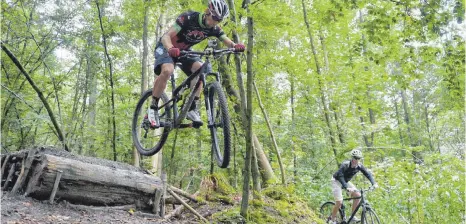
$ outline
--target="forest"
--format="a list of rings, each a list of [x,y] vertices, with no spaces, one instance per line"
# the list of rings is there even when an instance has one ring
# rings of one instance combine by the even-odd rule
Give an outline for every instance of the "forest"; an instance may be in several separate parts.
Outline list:
[[[189,10],[204,12],[208,0],[62,0],[3,0],[1,4],[1,154],[10,153],[42,145],[51,146],[79,155],[122,162],[149,170],[155,174],[167,173],[169,184],[191,192],[199,190],[202,179],[211,174],[224,178],[242,200],[235,212],[247,218],[251,202],[261,199],[261,192],[274,189],[292,194],[317,213],[322,203],[333,200],[331,178],[342,162],[351,158],[349,152],[356,147],[362,149],[364,165],[372,174],[380,187],[366,195],[383,223],[465,223],[465,45],[466,33],[464,1],[452,0],[227,0],[231,15],[219,24],[230,39],[247,47],[243,54],[212,60],[213,69],[219,73],[229,108],[232,146],[230,165],[225,169],[220,169],[211,157],[211,136],[207,127],[179,129],[171,132],[162,150],[154,156],[141,156],[134,147],[131,133],[132,117],[141,93],[152,88],[154,81],[154,52],[157,41],[174,23],[178,15]],[[350,182],[363,189],[371,184],[361,173]],[[202,51],[208,45],[206,40],[194,46],[194,50]],[[180,69],[174,71],[178,83],[186,77]],[[248,218],[253,223],[268,223],[264,220]],[[205,120],[206,112],[201,108],[201,117]]]

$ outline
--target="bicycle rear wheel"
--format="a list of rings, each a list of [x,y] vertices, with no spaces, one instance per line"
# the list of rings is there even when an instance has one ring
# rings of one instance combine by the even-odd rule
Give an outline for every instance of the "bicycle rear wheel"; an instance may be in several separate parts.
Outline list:
[[[378,217],[374,211],[369,207],[365,209],[367,210],[362,212],[362,216],[361,223],[364,224],[379,224],[380,222],[379,218]]]
[[[152,89],[144,92],[136,107],[133,117],[132,124],[132,136],[134,145],[137,149],[140,154],[146,156],[151,156],[159,152],[164,144],[166,140],[171,129],[172,122],[171,115],[171,108],[169,104],[164,107],[159,109],[160,127],[158,128],[151,128],[150,123],[147,117],[148,115],[148,111],[152,102]],[[161,100],[159,102],[159,106],[161,106],[167,102],[168,98],[165,93],[161,96]]]
[[[335,203],[333,202],[325,202],[320,208],[320,218],[327,222],[329,217],[331,216]],[[343,220],[343,213],[340,207],[339,212],[340,213],[336,215],[336,219],[337,223],[341,223]]]
[[[231,141],[230,136],[230,120],[226,98],[219,82],[214,82],[209,85],[208,93],[209,92],[208,100],[210,107],[210,113],[213,119],[213,124],[209,124],[209,128],[211,133],[212,141],[212,150],[214,154],[217,161],[218,166],[222,168],[227,168],[229,164],[230,158]]]

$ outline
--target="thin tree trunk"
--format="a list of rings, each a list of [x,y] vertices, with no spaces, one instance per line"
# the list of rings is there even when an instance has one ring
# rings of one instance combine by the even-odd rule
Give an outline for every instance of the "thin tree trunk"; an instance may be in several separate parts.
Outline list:
[[[87,140],[87,150],[86,148],[87,154],[91,153],[94,154],[94,147],[96,128],[96,117],[97,95],[97,77],[94,71],[95,66],[94,65],[93,58],[96,57],[94,49],[94,40],[92,34],[88,34],[88,42],[86,58],[87,62],[86,73],[86,89],[84,94],[84,99],[87,98],[87,94],[89,94],[88,111],[87,126],[84,136]],[[83,117],[82,119],[84,120],[84,116],[86,109],[86,103],[84,100],[81,113]],[[82,122],[81,131],[83,132],[84,125]]]
[[[336,124],[337,131],[338,133],[338,137],[341,144],[345,144],[345,139],[343,131],[340,125],[340,120],[338,116],[338,112],[340,107],[335,105],[337,103],[331,103],[331,110],[333,111],[334,117]]]
[[[333,113],[336,125],[338,135],[340,143],[343,144],[345,143],[344,139],[344,135],[339,123],[338,112],[339,105],[338,107],[337,104],[338,103],[330,102],[330,106],[329,111]],[[324,37],[320,28],[319,30],[319,38],[324,56],[324,60],[325,66],[323,70],[323,74],[327,74],[328,76],[330,65],[329,67],[328,53],[325,42],[324,41]]]
[[[152,156],[151,159],[152,169],[156,172],[153,172],[158,174],[156,175],[162,175],[163,151],[162,149],[160,152]],[[165,23],[164,17],[164,13],[162,12],[161,12],[156,25],[155,39],[157,42],[162,34],[162,27]],[[156,75],[154,72],[154,79]]]
[[[260,193],[261,189],[260,178],[257,155],[256,154],[255,152],[252,153],[252,162],[251,160],[252,170],[253,188],[254,189],[253,194],[253,198],[256,199],[260,199]],[[253,145],[252,150],[256,151],[255,150],[255,147]]]
[[[297,175],[298,177],[297,171],[298,167],[297,162],[297,158],[295,144],[293,138],[294,138],[295,122],[295,117],[294,100],[295,88],[295,84],[294,77],[290,77],[290,92],[291,112],[291,135],[290,137],[291,149],[293,156],[293,183],[296,183]]]
[[[407,126],[407,132],[409,140],[409,145],[412,145],[413,141],[411,140],[413,140],[411,132],[410,123],[409,111],[408,106],[408,102],[407,102],[405,90],[402,90],[400,93],[402,99],[402,103],[404,114],[404,120]]]
[[[393,96],[394,105],[395,107],[395,111],[397,123],[398,129],[400,139],[400,143],[403,147],[404,143],[404,139],[402,134],[400,118],[400,114],[398,108],[398,103],[395,96]]]
[[[236,76],[239,89],[239,94],[234,88],[231,81],[227,82],[224,80],[232,80],[227,73],[222,73],[223,81],[222,85],[226,85],[226,89],[229,96],[235,99],[240,99],[239,105],[238,103],[234,106],[235,112],[239,113],[242,118],[244,117],[243,113],[245,113],[244,108],[246,108],[246,99],[243,82],[241,70],[241,63],[239,55],[235,53]],[[258,158],[259,166],[261,172],[262,182],[265,184],[271,182],[275,175],[274,174],[269,162],[260,144],[256,144],[256,153]],[[229,0],[229,7],[232,11],[231,19],[236,25],[235,9],[233,0]],[[235,43],[239,43],[239,37],[237,34],[235,29],[233,29],[233,39]],[[253,142],[258,141],[256,134],[252,133]],[[246,127],[244,123],[246,120],[242,119],[242,125],[244,129]],[[219,67],[222,68],[222,66]]]
[[[434,149],[432,139],[432,132],[431,132],[429,116],[428,110],[429,104],[426,102],[424,102],[424,110],[425,116],[426,130],[428,134],[428,137],[429,147],[432,152]]]
[[[365,133],[364,134],[364,138],[366,146],[369,148],[373,146],[374,138],[374,132],[371,127],[370,141],[369,141],[366,130],[366,129],[365,125],[363,128]],[[370,107],[368,108],[369,116],[369,120],[372,126],[373,125],[375,124],[375,117],[373,111],[374,110]],[[361,37],[362,43],[362,54],[365,55],[366,53],[366,45],[365,36],[363,33]],[[366,100],[369,102],[371,102],[369,89],[371,88],[367,85],[366,86]],[[359,21],[362,25],[363,21],[362,12],[359,9]],[[362,113],[361,116],[361,124],[365,124],[363,122]]]
[[[314,47],[314,42],[310,25],[307,18],[307,11],[306,9],[304,0],[302,0],[302,4],[304,17],[304,21],[306,25],[310,41],[313,54],[318,75],[318,84],[320,92],[320,97],[324,112],[324,116],[327,126],[331,143],[332,148],[334,155],[337,168],[340,164],[337,158],[336,140],[335,139],[332,127],[331,126],[329,115],[329,110],[327,104],[327,99],[326,101],[322,80],[321,76],[322,76],[321,68],[317,57],[318,57],[315,46]]]
[[[247,107],[244,100],[242,104],[244,107],[243,111],[247,111],[244,115],[244,121],[246,132],[246,151],[245,168],[243,186],[242,201],[241,205],[240,214],[247,219],[248,217],[249,192],[250,172],[252,146],[252,88],[253,82],[252,59],[254,30],[253,29],[253,19],[250,10],[248,6],[251,2],[249,0],[245,0],[244,5],[246,6],[247,14],[248,33],[247,64]]]
[[[143,94],[148,87],[148,74],[147,70],[148,50],[148,27],[147,29],[149,17],[148,16],[149,4],[150,0],[145,0],[144,3],[144,12],[143,33],[143,51],[142,55],[141,72],[141,95]],[[133,165],[137,167],[141,166],[140,165],[140,157],[139,153],[133,144]]]
[[[116,143],[116,131],[115,110],[115,104],[114,93],[113,72],[112,61],[107,48],[107,39],[106,41],[107,36],[105,33],[102,22],[102,18],[101,11],[99,5],[99,0],[96,0],[96,4],[98,11],[99,20],[100,26],[102,33],[103,42],[105,54],[109,65],[109,67],[110,79],[109,77],[111,92],[111,99],[112,127],[113,132],[112,135],[112,140],[113,158],[115,162],[117,160]]]
[[[365,143],[366,147],[371,147],[367,134],[367,130],[364,119],[363,115],[362,108],[361,106],[358,106],[358,110],[360,121],[361,127],[362,125],[363,133],[363,139]],[[359,102],[359,98],[357,101]]]
[[[37,86],[30,76],[25,70],[21,64],[10,50],[1,42],[1,47],[14,63],[26,78],[38,95],[40,99],[44,105],[46,109],[54,127],[57,135],[59,139],[62,143],[66,151],[70,151],[70,150],[67,145],[66,142],[65,138],[56,120],[52,110],[46,99],[44,97],[42,92]]]
[[[274,133],[271,126],[267,113],[262,103],[261,98],[256,85],[254,81],[253,83],[260,108],[264,116],[264,118],[266,121],[267,126],[270,133],[271,139],[273,143],[273,147],[275,152],[277,155],[278,162],[280,167],[281,174],[282,184],[286,185],[285,178],[285,174],[281,157],[275,137]]]

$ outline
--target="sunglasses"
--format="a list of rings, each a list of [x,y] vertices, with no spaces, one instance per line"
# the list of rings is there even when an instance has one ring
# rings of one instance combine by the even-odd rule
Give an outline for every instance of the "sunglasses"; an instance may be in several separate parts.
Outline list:
[[[353,157],[353,159],[358,160],[362,159],[358,157]]]
[[[214,14],[213,15],[212,11],[209,10],[211,16],[214,21],[220,22],[224,19],[220,18]]]

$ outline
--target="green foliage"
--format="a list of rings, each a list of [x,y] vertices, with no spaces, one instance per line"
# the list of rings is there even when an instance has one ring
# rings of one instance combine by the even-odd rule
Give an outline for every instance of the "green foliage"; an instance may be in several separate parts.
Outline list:
[[[461,162],[465,155],[465,119],[464,114],[465,76],[464,15],[464,1],[388,1],[362,0],[305,1],[309,30],[306,25],[301,1],[280,1],[255,1],[249,7],[254,24],[254,44],[252,73],[279,148],[289,188],[270,187],[261,193],[268,199],[251,201],[251,223],[290,222],[301,213],[295,208],[304,198],[311,209],[317,211],[321,203],[332,199],[330,179],[339,162],[347,158],[347,152],[357,146],[364,146],[365,164],[375,175],[382,188],[367,196],[383,221],[422,223],[455,223],[463,221],[464,205],[464,167]],[[46,1],[2,1],[2,42],[9,47],[43,92],[63,130],[71,150],[80,154],[112,159],[109,65],[105,56],[95,2]],[[154,78],[152,70],[157,23],[163,12],[161,33],[165,32],[179,13],[188,10],[204,11],[206,7],[206,0],[186,1],[100,1],[109,54],[113,62],[117,139],[117,160],[132,163],[131,116],[141,92],[142,40],[144,13],[147,9],[149,42],[148,83],[151,88]],[[6,54],[2,53],[1,103],[2,107],[1,139],[3,152],[40,145],[61,145],[51,127],[50,119],[37,95]],[[163,151],[163,169],[169,173],[169,183],[195,193],[205,177],[210,175],[211,157],[210,132],[204,127],[199,130],[180,129],[175,143],[175,132],[171,132]],[[229,169],[213,168],[220,191],[217,196],[220,201],[234,203],[231,195],[241,190],[242,168],[244,164],[245,140],[239,113],[234,112],[235,97],[228,95],[233,131],[232,136],[234,151]],[[265,152],[275,175],[279,176],[279,164],[265,119],[255,98],[253,104],[253,130]],[[235,29],[242,43],[247,44],[246,10],[241,6],[242,1],[235,1],[237,24],[227,20],[221,25],[229,37]],[[219,215],[231,218],[240,223],[239,212],[236,208]],[[235,66],[231,57],[228,71],[237,88]],[[142,158],[141,166],[151,170],[151,158]],[[422,157],[423,163],[414,164],[412,155]],[[245,57],[241,56],[243,75],[246,71]],[[200,114],[205,121],[206,116],[203,104]],[[363,183],[364,178],[356,177],[355,183]],[[194,49],[203,49],[206,43],[201,43]],[[309,32],[312,36],[314,50],[311,46]],[[185,77],[178,70],[177,77]],[[316,60],[321,69],[318,73]]]
[[[320,220],[315,213],[308,208],[305,203],[298,199],[294,193],[293,187],[281,187],[278,186],[264,189],[262,199],[254,199],[250,200],[250,204],[247,222],[250,223],[324,223],[323,220]],[[213,222],[230,223],[237,223],[244,219],[239,214],[239,207],[234,207],[213,215]]]

